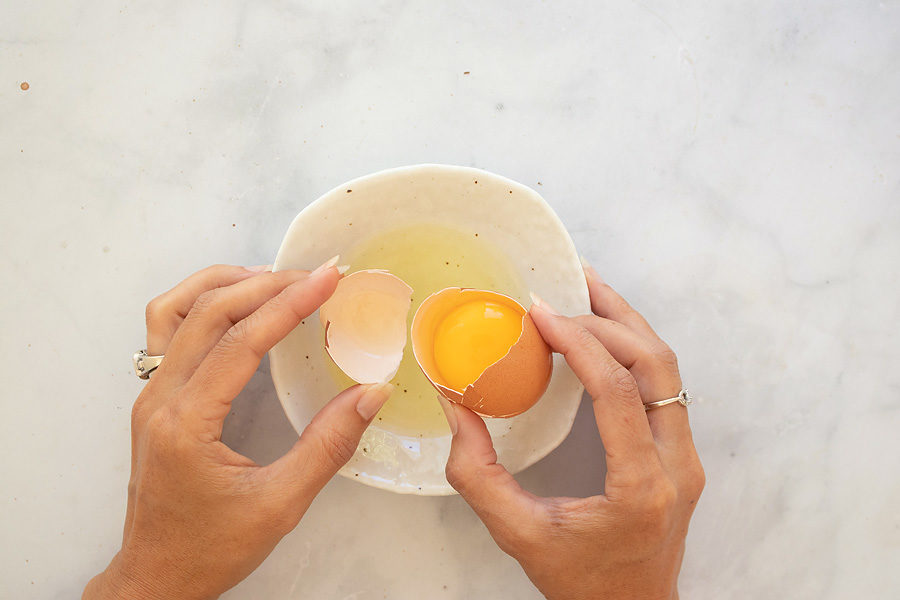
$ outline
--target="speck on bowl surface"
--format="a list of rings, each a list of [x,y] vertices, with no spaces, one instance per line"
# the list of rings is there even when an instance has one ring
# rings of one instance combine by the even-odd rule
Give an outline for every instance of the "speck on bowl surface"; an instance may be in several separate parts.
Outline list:
[[[580,314],[590,312],[588,294],[577,252],[563,224],[537,192],[519,183],[482,170],[458,166],[426,164],[390,169],[361,177],[334,188],[306,207],[291,223],[275,261],[273,269],[310,268],[355,246],[359,241],[391,229],[418,224],[438,224],[464,232],[475,230],[511,260],[526,288],[536,291],[563,314]],[[356,454],[339,473],[362,483],[396,492],[424,495],[446,495],[455,493],[446,481],[444,470],[451,440],[448,433],[423,437],[398,434],[379,427],[376,420],[363,437]],[[555,354],[553,375],[544,397],[529,411],[509,419],[486,419],[500,462],[514,474],[533,464],[557,447],[570,431],[582,395],[583,387],[561,357]],[[322,328],[318,318],[312,315],[270,351],[271,372],[279,399],[295,430],[302,431],[322,406],[340,390],[326,363],[328,359],[322,349]]]

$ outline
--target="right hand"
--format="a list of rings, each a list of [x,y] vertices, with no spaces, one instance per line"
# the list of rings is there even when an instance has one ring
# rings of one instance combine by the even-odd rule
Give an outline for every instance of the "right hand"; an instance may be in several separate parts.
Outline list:
[[[531,308],[532,318],[552,350],[563,354],[592,397],[597,426],[605,448],[607,471],[604,494],[587,498],[540,498],[524,490],[498,461],[488,430],[479,416],[458,404],[445,405],[454,436],[446,473],[449,482],[473,508],[503,551],[515,558],[538,589],[549,599],[677,599],[677,583],[689,521],[706,480],[693,443],[686,409],[677,403],[645,412],[642,403],[673,397],[682,389],[674,353],[654,333],[647,322],[589,268],[585,268],[594,315],[571,318],[559,315],[542,301]]]

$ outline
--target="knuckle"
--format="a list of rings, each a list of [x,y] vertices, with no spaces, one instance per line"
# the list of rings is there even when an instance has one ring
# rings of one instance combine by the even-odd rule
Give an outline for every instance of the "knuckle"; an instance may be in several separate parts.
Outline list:
[[[448,481],[461,495],[468,495],[468,489],[470,485],[501,485],[505,483],[504,479],[512,477],[502,466],[496,464],[497,456],[495,449],[491,448],[482,454],[472,457],[461,459],[456,455],[451,454],[445,468],[445,474]],[[491,465],[486,467],[478,465]]]
[[[216,305],[220,293],[216,290],[207,290],[199,295],[195,300],[191,308],[191,312],[199,313],[213,309]]]
[[[225,347],[231,347],[237,345],[239,345],[245,336],[245,326],[242,321],[228,328],[220,340],[220,344]]]
[[[664,477],[659,477],[654,480],[642,503],[643,510],[656,519],[660,519],[669,513],[672,507],[676,502],[678,495],[677,491],[673,483]]]
[[[270,306],[277,312],[284,312],[294,317],[298,321],[304,319],[307,315],[299,311],[298,310],[294,303],[288,300],[282,294],[277,294],[269,300]]]
[[[581,315],[575,318],[576,322],[584,326],[584,328],[589,330],[592,327],[597,328],[601,327],[603,322],[602,318],[594,314],[584,314],[586,315]]]
[[[174,428],[174,418],[171,411],[166,408],[161,408],[154,411],[147,419],[146,428],[147,434],[151,441],[155,443],[160,443],[165,442],[170,438]],[[169,446],[166,442],[165,446]]]
[[[642,535],[649,539],[660,540],[667,536],[671,530],[673,514],[672,508],[677,501],[678,493],[671,481],[664,477],[654,478],[634,507],[634,517]]]
[[[228,328],[221,338],[220,343],[224,348],[231,348],[240,346],[245,344],[248,337],[248,328],[249,326],[245,320],[241,320]]]
[[[329,461],[332,466],[339,468],[343,466],[348,462],[355,452],[358,445],[358,442],[345,433],[333,427],[326,427],[318,436],[325,459]]]
[[[617,293],[615,293],[615,296],[612,302],[617,313],[628,313],[635,312],[631,305],[621,296]]]
[[[685,491],[692,503],[696,501],[702,493],[706,484],[706,476],[705,471],[699,459],[695,459],[687,471],[685,478]]]
[[[668,513],[676,502],[678,495],[675,485],[667,478],[661,478],[657,483],[652,494],[653,499],[652,506],[654,511],[658,514]]]
[[[609,366],[607,377],[614,393],[619,396],[626,397],[632,397],[639,395],[637,382],[632,375],[626,368],[619,364]]]
[[[131,430],[133,436],[142,430],[147,420],[147,413],[146,401],[142,401],[141,397],[139,397],[132,406],[131,417]]]
[[[132,423],[140,419],[144,414],[148,401],[146,394],[146,386],[145,388],[134,401],[131,412]]]
[[[148,434],[154,437],[158,437],[165,432],[166,429],[165,416],[162,410],[158,410],[149,416],[146,426],[147,428]]]
[[[235,266],[222,263],[216,263],[205,268],[198,272],[207,279],[218,282],[222,280],[222,278],[237,268]]]
[[[668,345],[663,342],[660,342],[653,347],[652,352],[653,357],[658,364],[670,370],[677,371],[678,367],[678,363],[676,354]]]
[[[225,333],[220,340],[219,345],[219,351],[225,350],[226,354],[229,350],[242,354],[248,353],[257,360],[262,360],[266,353],[267,349],[259,346],[254,340],[250,332],[253,328],[254,316],[251,316],[232,325]]]
[[[456,457],[451,456],[448,460],[445,469],[445,475],[448,482],[453,488],[459,491],[463,488],[466,477],[466,470]]]
[[[580,347],[585,348],[593,348],[598,342],[595,336],[586,328],[580,325],[575,328],[573,335],[575,344]]]
[[[145,309],[145,320],[148,328],[149,328],[158,323],[163,319],[165,314],[166,300],[163,294],[152,299],[147,305]]]

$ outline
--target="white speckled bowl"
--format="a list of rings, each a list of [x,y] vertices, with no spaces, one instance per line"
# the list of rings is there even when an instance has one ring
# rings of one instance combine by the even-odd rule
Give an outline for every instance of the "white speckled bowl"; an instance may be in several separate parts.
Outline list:
[[[527,288],[537,290],[547,301],[566,315],[590,312],[588,293],[576,250],[565,228],[548,204],[535,191],[517,182],[477,169],[445,165],[419,165],[390,169],[365,176],[335,187],[305,208],[289,227],[275,261],[275,270],[312,267],[354,246],[360,240],[403,225],[434,223],[469,232],[475,223],[493,246],[508,256]],[[359,449],[340,474],[373,486],[398,492],[425,495],[445,495],[455,493],[445,479],[444,469],[450,446],[450,436],[408,437],[379,428],[376,421],[364,435]],[[500,460],[513,474],[533,464],[557,447],[570,431],[584,388],[559,355],[555,355],[553,376],[544,397],[528,412],[510,419],[487,419]],[[340,390],[328,372],[325,354],[321,351],[322,333],[318,318],[309,318],[270,351],[271,370],[277,393],[287,415],[296,430],[301,432],[320,408]],[[353,221],[353,228],[343,226]]]

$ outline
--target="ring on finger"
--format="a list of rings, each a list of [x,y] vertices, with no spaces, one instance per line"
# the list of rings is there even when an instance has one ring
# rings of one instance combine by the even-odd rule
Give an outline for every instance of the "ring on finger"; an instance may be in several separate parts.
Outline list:
[[[147,350],[143,349],[134,353],[133,358],[133,365],[136,376],[145,380],[149,379],[152,372],[156,370],[162,362],[164,355],[148,355]]]
[[[693,403],[693,398],[690,394],[687,389],[682,389],[677,396],[670,398],[644,404],[645,411],[647,411],[674,403],[678,403],[685,407]]]

